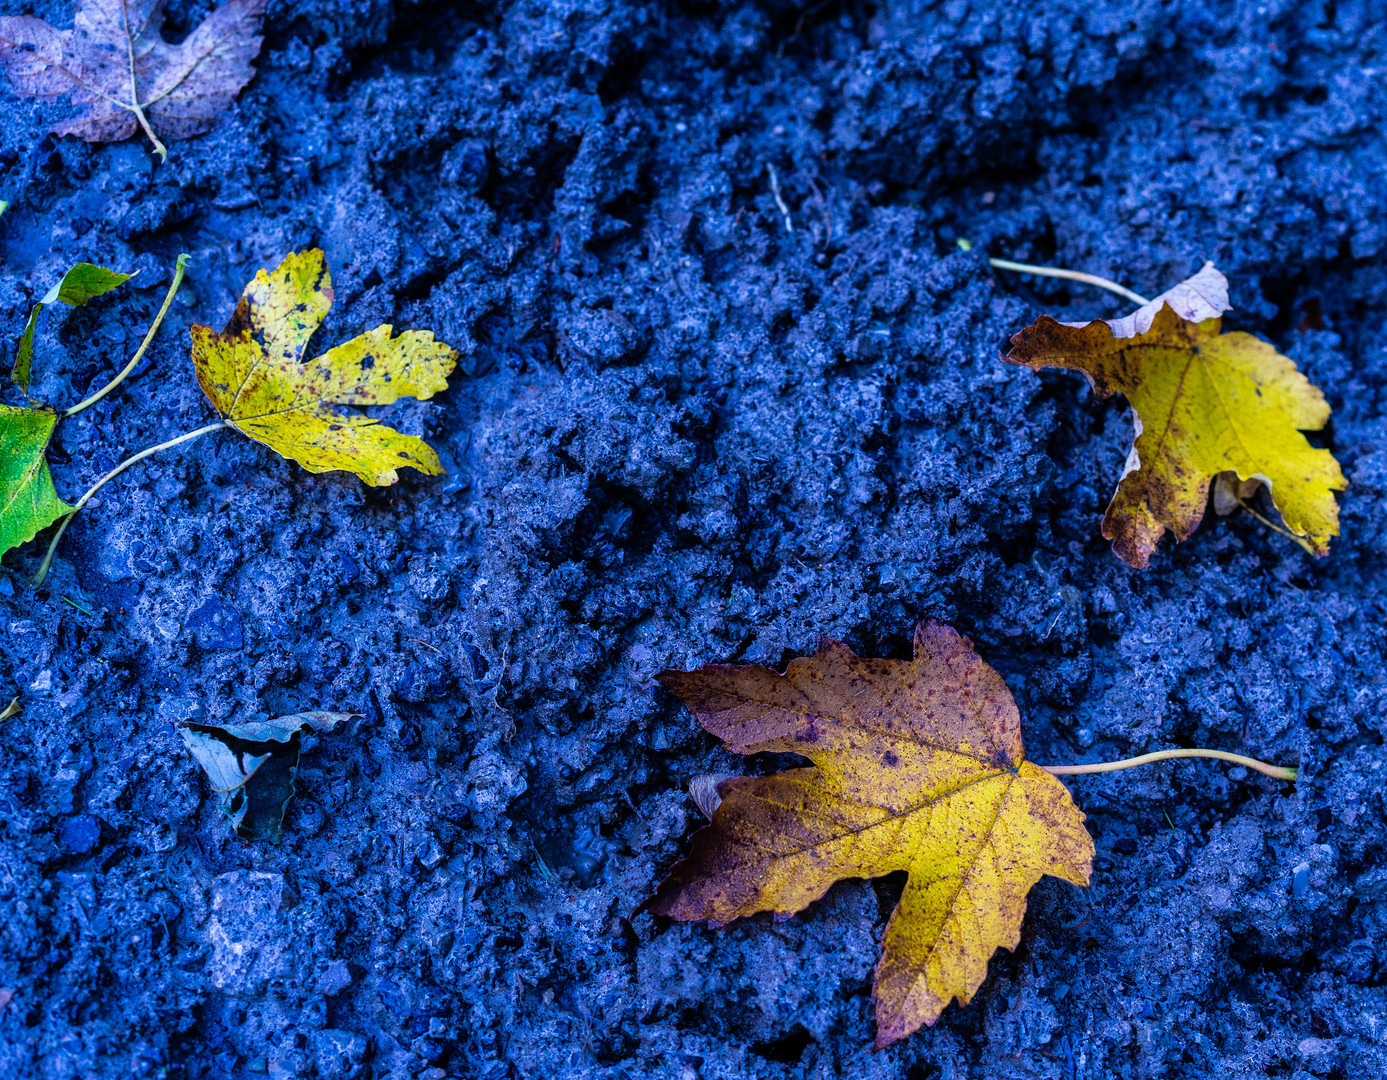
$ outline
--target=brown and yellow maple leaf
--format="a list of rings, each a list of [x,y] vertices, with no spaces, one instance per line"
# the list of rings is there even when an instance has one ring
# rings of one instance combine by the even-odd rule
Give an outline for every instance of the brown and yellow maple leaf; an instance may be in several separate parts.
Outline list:
[[[1322,393],[1271,345],[1245,332],[1221,333],[1221,314],[1228,309],[1226,279],[1209,263],[1194,276],[1123,319],[1067,325],[1045,315],[1013,337],[1006,361],[1031,368],[1058,367],[1083,372],[1099,398],[1124,393],[1135,414],[1136,438],[1125,469],[1103,521],[1102,531],[1119,557],[1134,567],[1144,567],[1167,527],[1179,542],[1189,538],[1203,519],[1211,480],[1223,473],[1266,484],[1286,526],[1317,555],[1327,554],[1329,539],[1339,533],[1335,492],[1348,485],[1330,451],[1313,447],[1301,432],[1323,429],[1331,411]]]
[[[168,138],[187,138],[209,131],[254,74],[251,63],[259,53],[266,0],[230,0],[214,11],[178,45],[169,45],[160,35],[165,0],[78,0],[72,30],[60,31],[41,18],[30,16],[0,16],[0,67],[20,94],[46,100],[67,95],[77,113],[52,125],[59,135],[73,135],[92,143],[127,139],[141,126],[162,158],[168,156],[155,128]]]
[[[1017,946],[1029,890],[1046,873],[1087,886],[1095,848],[1064,784],[1024,758],[1018,709],[1001,676],[975,654],[970,640],[944,625],[924,622],[915,629],[913,662],[858,658],[841,642],[826,640],[816,657],[794,660],[783,675],[761,666],[708,665],[694,672],[665,671],[659,681],[693,711],[702,725],[738,753],[778,752],[804,755],[814,765],[766,776],[724,779],[711,824],[694,835],[691,856],[677,864],[646,907],[662,915],[720,925],[761,911],[793,914],[819,898],[839,879],[909,873],[904,893],[886,929],[874,987],[879,1048],[935,1021],[954,996],[966,1005],[985,979],[988,961],[997,948]]]

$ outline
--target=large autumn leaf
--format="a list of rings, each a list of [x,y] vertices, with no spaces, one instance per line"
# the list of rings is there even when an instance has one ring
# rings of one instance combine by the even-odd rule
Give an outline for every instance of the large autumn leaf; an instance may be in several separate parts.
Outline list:
[[[167,155],[156,131],[169,138],[187,138],[209,131],[254,74],[251,63],[260,51],[266,0],[230,0],[212,13],[178,45],[169,45],[160,35],[165,0],[78,0],[72,29],[65,32],[34,16],[0,16],[0,67],[21,95],[48,100],[66,95],[77,112],[53,125],[53,132],[95,142],[125,140],[142,127],[162,157]]]
[[[879,1047],[935,1021],[953,997],[966,1004],[982,983],[993,951],[1018,944],[1028,891],[1045,873],[1087,886],[1095,848],[1064,785],[1024,758],[1018,709],[1002,678],[976,655],[968,638],[945,626],[925,621],[915,631],[913,662],[858,658],[841,642],[826,640],[816,657],[792,661],[784,675],[760,666],[708,665],[694,672],[666,671],[660,683],[689,707],[704,727],[737,753],[786,752],[807,756],[814,764],[765,777],[725,779],[711,824],[694,835],[691,857],[677,864],[647,906],[659,914],[720,925],[759,912],[794,913],[818,899],[839,879],[908,872],[904,893],[886,929],[874,983]]]
[[[404,396],[426,399],[447,386],[446,378],[456,365],[458,353],[426,331],[409,331],[393,337],[393,326],[383,325],[306,361],[306,346],[333,304],[333,289],[321,249],[290,254],[273,272],[261,270],[248,286],[225,329],[219,334],[203,324],[192,327],[194,365],[203,392],[230,426],[313,472],[346,470],[377,487],[395,483],[398,468],[408,466],[433,476],[444,472],[436,453],[423,440],[399,432],[367,416],[340,412],[331,405],[369,406],[389,404]]]
[[[31,539],[40,531],[72,510],[56,493],[46,459],[46,450],[58,417],[51,410],[22,408],[0,405],[0,554]]]
[[[1180,542],[1191,536],[1203,518],[1211,480],[1222,472],[1266,484],[1287,528],[1319,555],[1327,554],[1329,539],[1340,532],[1334,492],[1348,486],[1331,452],[1313,447],[1301,432],[1322,430],[1331,412],[1323,394],[1271,345],[1245,332],[1221,333],[1221,314],[1228,309],[1226,279],[1209,263],[1193,277],[1123,319],[1067,325],[1045,315],[1013,337],[1006,361],[1031,368],[1058,367],[1083,372],[1099,398],[1124,393],[1135,414],[1136,438],[1120,482],[1105,515],[1102,530],[1119,557],[1134,567],[1144,567],[1167,527]]]

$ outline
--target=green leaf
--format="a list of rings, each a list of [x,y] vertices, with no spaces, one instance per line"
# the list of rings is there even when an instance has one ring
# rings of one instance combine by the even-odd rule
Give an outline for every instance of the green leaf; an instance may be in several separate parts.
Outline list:
[[[326,733],[357,714],[315,711],[258,722],[222,726],[190,723],[181,729],[182,739],[208,777],[221,802],[221,807],[239,838],[280,842],[285,811],[294,794],[302,737],[306,733]]]
[[[56,493],[45,457],[45,452],[57,418],[53,411],[0,405],[0,554],[32,539],[40,531],[72,510]]]
[[[110,291],[131,278],[134,274],[125,274],[87,263],[79,263],[71,268],[64,276],[33,308],[20,339],[12,378],[25,394],[29,391],[34,340],[38,317],[43,308],[59,301],[70,306],[81,306],[93,298]]]

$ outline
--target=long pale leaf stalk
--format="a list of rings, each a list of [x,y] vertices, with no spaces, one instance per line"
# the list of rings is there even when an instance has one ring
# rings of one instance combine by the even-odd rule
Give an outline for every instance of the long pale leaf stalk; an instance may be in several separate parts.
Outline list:
[[[1176,749],[1156,752],[1118,761],[1088,764],[1046,766],[1038,766],[1053,775],[1074,775],[1104,773],[1123,770],[1159,761],[1183,758],[1205,758],[1223,760],[1252,769],[1274,778],[1293,781],[1298,778],[1298,769],[1294,767],[1279,767],[1246,756],[1218,750],[1204,749]]]
[[[138,364],[147,351],[155,335],[163,322],[183,280],[189,259],[189,255],[183,254],[178,258],[172,283],[161,307],[139,348],[127,365],[115,378],[98,391],[81,402],[65,410],[63,417],[70,417],[95,404],[101,400],[121,383]]]
[[[1149,303],[1148,299],[1111,280],[1095,275],[1067,269],[1027,264],[996,258],[989,258],[989,264],[996,268],[1048,277],[1077,281],[1105,289],[1143,306]]]
[[[45,578],[62,536],[72,519],[103,486],[130,467],[153,454],[191,441],[204,435],[228,426],[227,421],[219,421],[160,444],[147,448],[122,462],[96,482],[77,502],[70,513],[66,515],[53,536],[43,561],[33,579],[33,584],[38,587]]]

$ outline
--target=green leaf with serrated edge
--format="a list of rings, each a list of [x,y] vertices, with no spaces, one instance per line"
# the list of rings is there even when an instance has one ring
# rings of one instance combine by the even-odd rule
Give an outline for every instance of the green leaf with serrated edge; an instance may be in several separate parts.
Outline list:
[[[61,302],[70,306],[81,306],[93,298],[110,291],[134,276],[87,263],[79,263],[72,267],[56,285],[33,307],[19,342],[12,380],[27,394],[30,384],[34,339],[38,317],[43,308],[55,302]]]
[[[72,507],[62,501],[55,491],[45,454],[57,417],[51,410],[31,409],[0,405],[0,553],[32,539],[38,532],[71,511]]]
[[[357,714],[313,711],[264,721],[224,726],[190,723],[179,731],[187,747],[203,769],[219,798],[222,809],[239,838],[277,842],[281,839],[283,818],[293,794],[303,734],[326,733]]]

